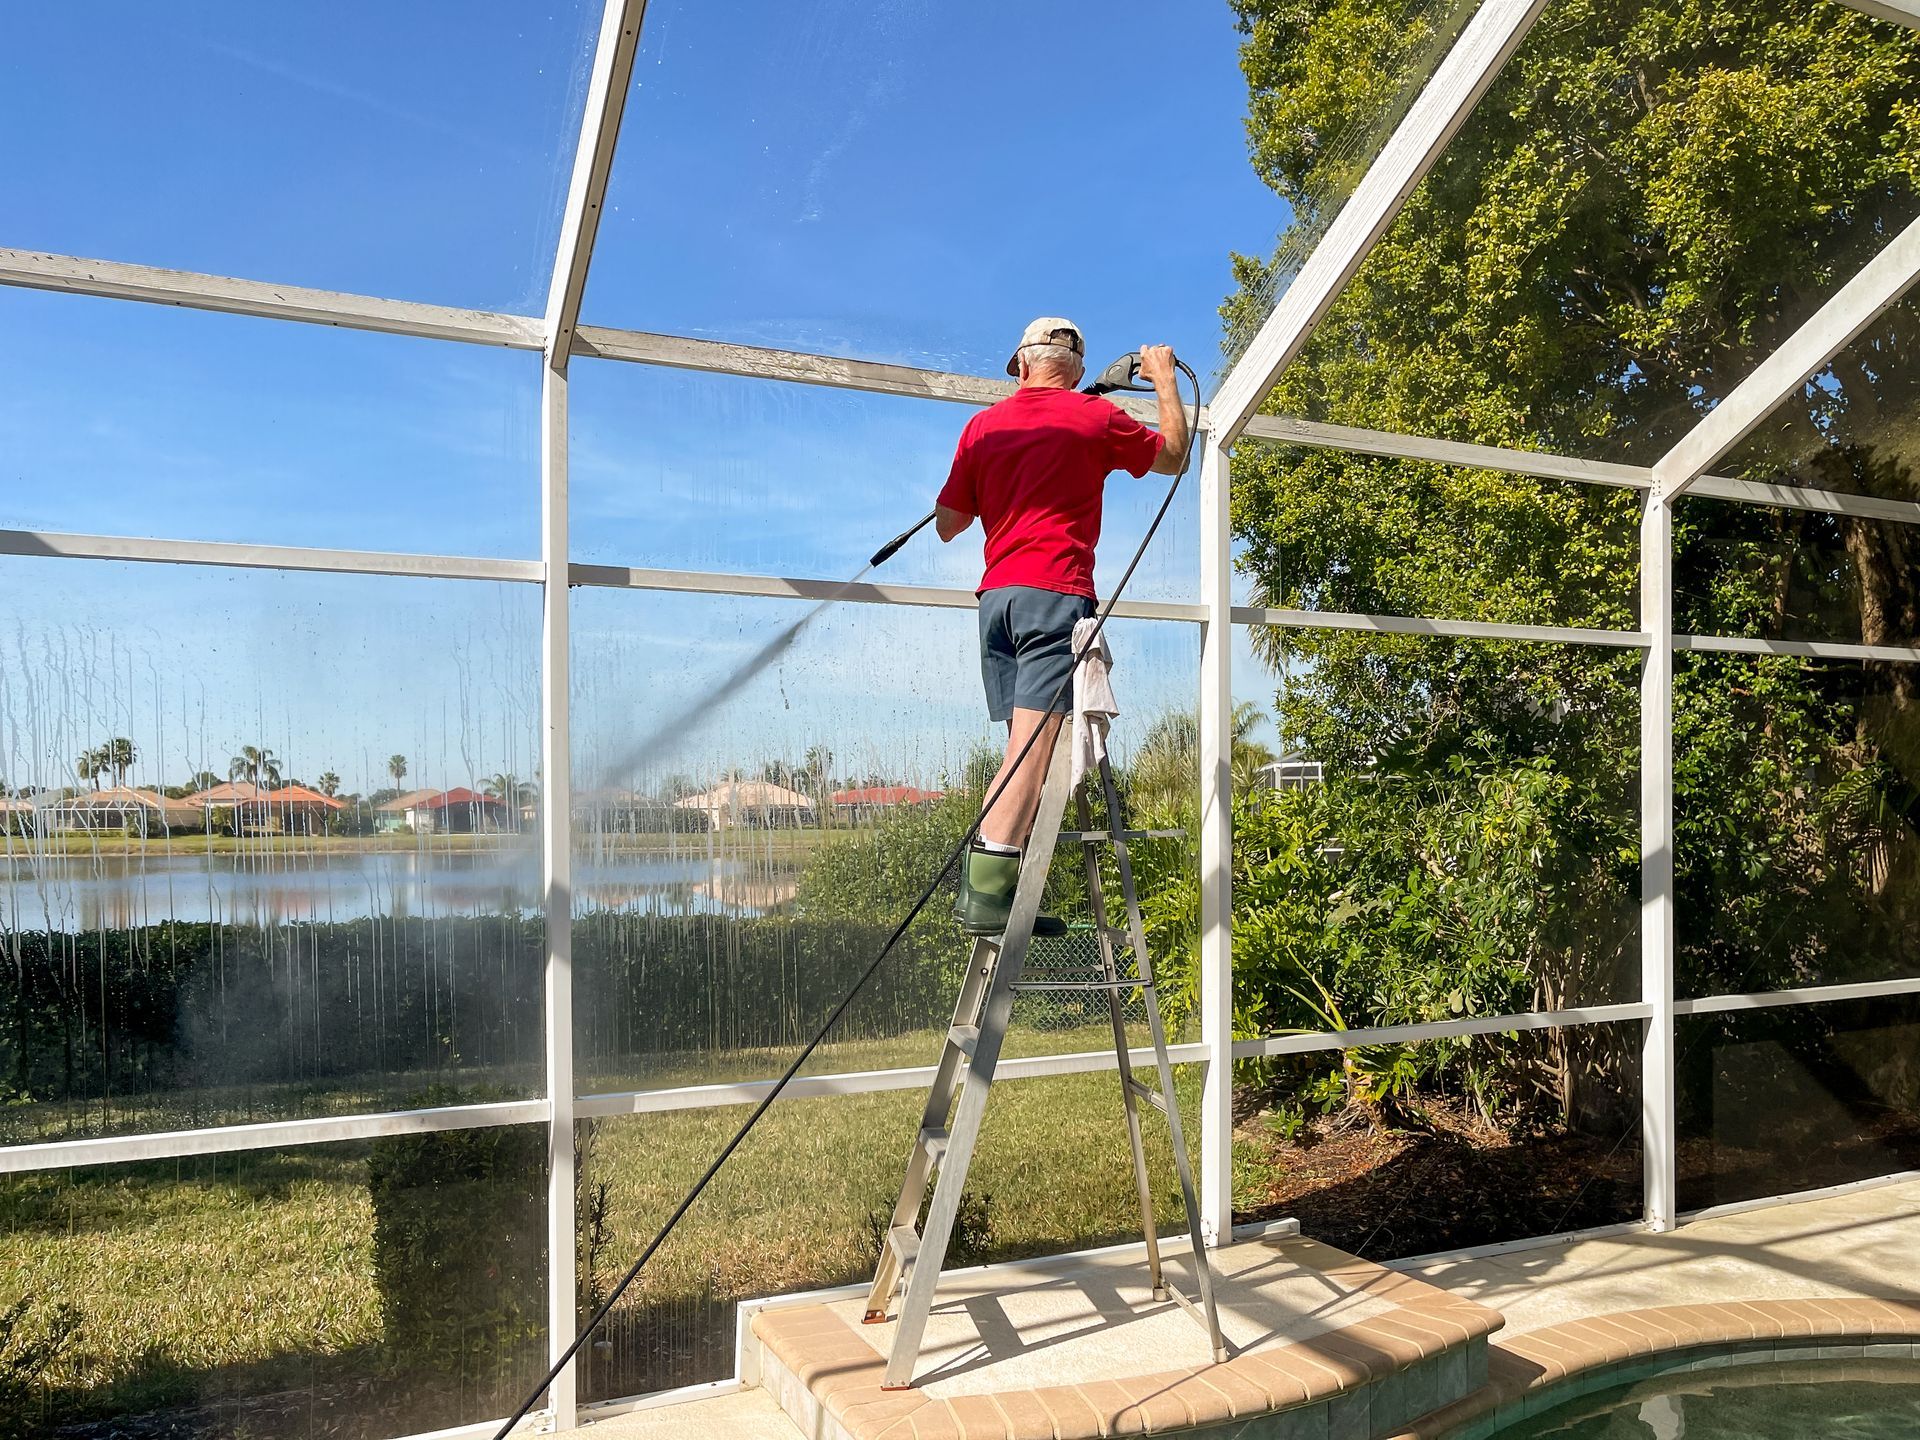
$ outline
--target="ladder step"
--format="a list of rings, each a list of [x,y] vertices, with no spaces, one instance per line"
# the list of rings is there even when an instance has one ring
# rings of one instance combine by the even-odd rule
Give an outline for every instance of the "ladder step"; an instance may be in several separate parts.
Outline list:
[[[917,1258],[921,1243],[920,1236],[911,1225],[892,1226],[888,1232],[887,1240],[897,1259],[903,1272],[911,1268]]]
[[[950,1132],[948,1128],[926,1127],[919,1131],[918,1144],[928,1155],[933,1164],[937,1166],[947,1150],[950,1140]]]
[[[1088,844],[1107,843],[1112,839],[1112,832],[1108,830],[1089,831],[1061,831],[1060,839]],[[1120,838],[1128,841],[1149,838],[1177,838],[1185,835],[1184,828],[1146,830],[1121,830]]]
[[[1157,1109],[1163,1114],[1169,1113],[1165,1097],[1155,1090],[1130,1077],[1126,1082],[1127,1087],[1131,1092]]]
[[[970,1059],[974,1056],[980,1036],[980,1028],[976,1025],[955,1025],[950,1028],[948,1042]]]
[[[1009,988],[1016,992],[1055,991],[1076,992],[1109,992],[1144,988],[1149,982],[1137,978],[1125,979],[1086,981],[1025,980],[1011,983]]]
[[[1102,929],[1111,943],[1129,950],[1133,948],[1131,933],[1129,928],[1103,925]]]

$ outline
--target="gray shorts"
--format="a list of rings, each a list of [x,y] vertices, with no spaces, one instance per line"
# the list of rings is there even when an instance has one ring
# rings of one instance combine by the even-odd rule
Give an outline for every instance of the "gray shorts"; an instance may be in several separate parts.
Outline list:
[[[1015,708],[1064,713],[1072,709],[1071,685],[1065,684],[1073,669],[1072,634],[1075,623],[1096,613],[1092,598],[1025,586],[1008,586],[985,591],[978,598],[983,680],[991,720],[1009,721]]]

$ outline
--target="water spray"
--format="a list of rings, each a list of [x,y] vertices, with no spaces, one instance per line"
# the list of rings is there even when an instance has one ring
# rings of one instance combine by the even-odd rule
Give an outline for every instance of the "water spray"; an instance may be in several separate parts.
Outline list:
[[[1003,772],[982,805],[981,811],[935,871],[910,908],[840,1002],[747,1117],[569,1345],[493,1438],[505,1440],[592,1336],[642,1270],[767,1111],[837,1025],[865,985],[881,967],[976,836],[986,816],[1049,727],[1039,725]],[[1198,432],[1200,389],[1196,373],[1176,358],[1175,364],[1192,386],[1193,397],[1186,456],[1111,596],[1097,613],[1095,626],[1045,708],[1050,712],[1067,695],[1080,660],[1098,645],[1105,625],[1161,526],[1189,469]],[[779,655],[835,596],[828,597],[739,668],[715,693],[730,695]],[[1135,351],[1115,361],[1084,392],[1092,394],[1151,388],[1138,384],[1139,354]],[[938,514],[936,510],[881,548],[861,575],[891,557]],[[695,716],[711,708],[716,698],[711,694],[689,710]]]

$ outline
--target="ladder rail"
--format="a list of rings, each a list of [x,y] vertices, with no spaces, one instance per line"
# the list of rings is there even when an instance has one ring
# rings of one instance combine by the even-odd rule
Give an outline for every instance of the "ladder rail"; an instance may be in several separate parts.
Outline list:
[[[1127,830],[1110,764],[1102,754],[1097,769],[1107,812],[1107,829],[1095,830],[1085,790],[1072,781],[1072,740],[1065,725],[1056,740],[1005,932],[976,939],[887,1234],[883,1239],[864,1319],[873,1324],[886,1320],[888,1302],[905,1283],[882,1388],[910,1388],[1016,996],[1040,988],[1105,993],[1154,1299],[1178,1301],[1207,1331],[1216,1362],[1226,1359],[1194,1187],[1127,843],[1163,832]],[[1099,979],[1055,982],[1022,978],[1057,841],[1067,837],[1081,843],[1099,958]],[[1167,1119],[1198,1278],[1198,1307],[1168,1282],[1162,1259],[1141,1122],[1141,1103],[1161,1111]],[[1124,1011],[1129,990],[1142,995],[1157,1068],[1158,1092],[1142,1083],[1132,1068]],[[1126,913],[1124,927],[1110,924],[1107,887],[1095,846],[1111,843]],[[1061,830],[1070,797],[1075,802],[1078,831]],[[1124,976],[1118,954],[1123,949],[1132,954],[1134,975]],[[922,1203],[928,1204],[925,1226],[915,1228]]]
[[[1159,1004],[1123,825],[1120,821],[1120,796],[1105,753],[1100,756],[1098,770],[1114,831],[1113,847],[1135,954],[1145,986],[1147,1020],[1155,1056],[1162,1111],[1167,1119],[1173,1155],[1193,1248],[1196,1275],[1207,1329],[1217,1363],[1228,1358],[1219,1325],[1211,1268],[1206,1257],[1197,1193],[1185,1140]],[[1124,1050],[1121,1059],[1123,1073],[1130,1075]]]
[[[980,1017],[979,1035],[949,1132],[948,1145],[921,1238],[921,1256],[933,1258],[930,1265],[917,1260],[906,1272],[907,1284],[882,1388],[909,1388],[957,1213],[1014,1000],[1012,984],[1023,971],[1065,810],[1072,760],[1069,728],[1063,725],[1056,741],[1006,930],[1000,940]],[[903,1195],[902,1204],[919,1204]]]
[[[1108,1008],[1118,1065],[1118,1074],[1153,1296],[1164,1299],[1165,1286],[1139,1111],[1136,1102],[1122,999],[1117,986],[1107,990]],[[1112,927],[1106,923],[1107,911],[1098,853],[1093,843],[1082,840],[1082,852],[1086,871],[1090,906],[1099,920],[1096,932],[1104,982],[1118,982]],[[1082,836],[1092,831],[1090,810],[1083,786],[1076,799]],[[1117,832],[1121,827],[1120,818],[1109,799],[1109,825]],[[1152,1003],[1151,989],[1143,992]],[[1136,949],[1136,969],[1141,963]]]

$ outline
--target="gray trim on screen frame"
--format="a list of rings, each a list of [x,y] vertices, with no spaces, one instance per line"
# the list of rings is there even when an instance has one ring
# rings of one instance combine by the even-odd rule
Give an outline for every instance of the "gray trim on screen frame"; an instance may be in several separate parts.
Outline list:
[[[416,337],[537,351],[544,347],[545,327],[540,318],[433,305],[43,252],[0,248],[0,285],[29,288]]]
[[[547,1122],[552,1110],[545,1098],[222,1126],[0,1146],[0,1174],[28,1172],[353,1141],[387,1136]]]

